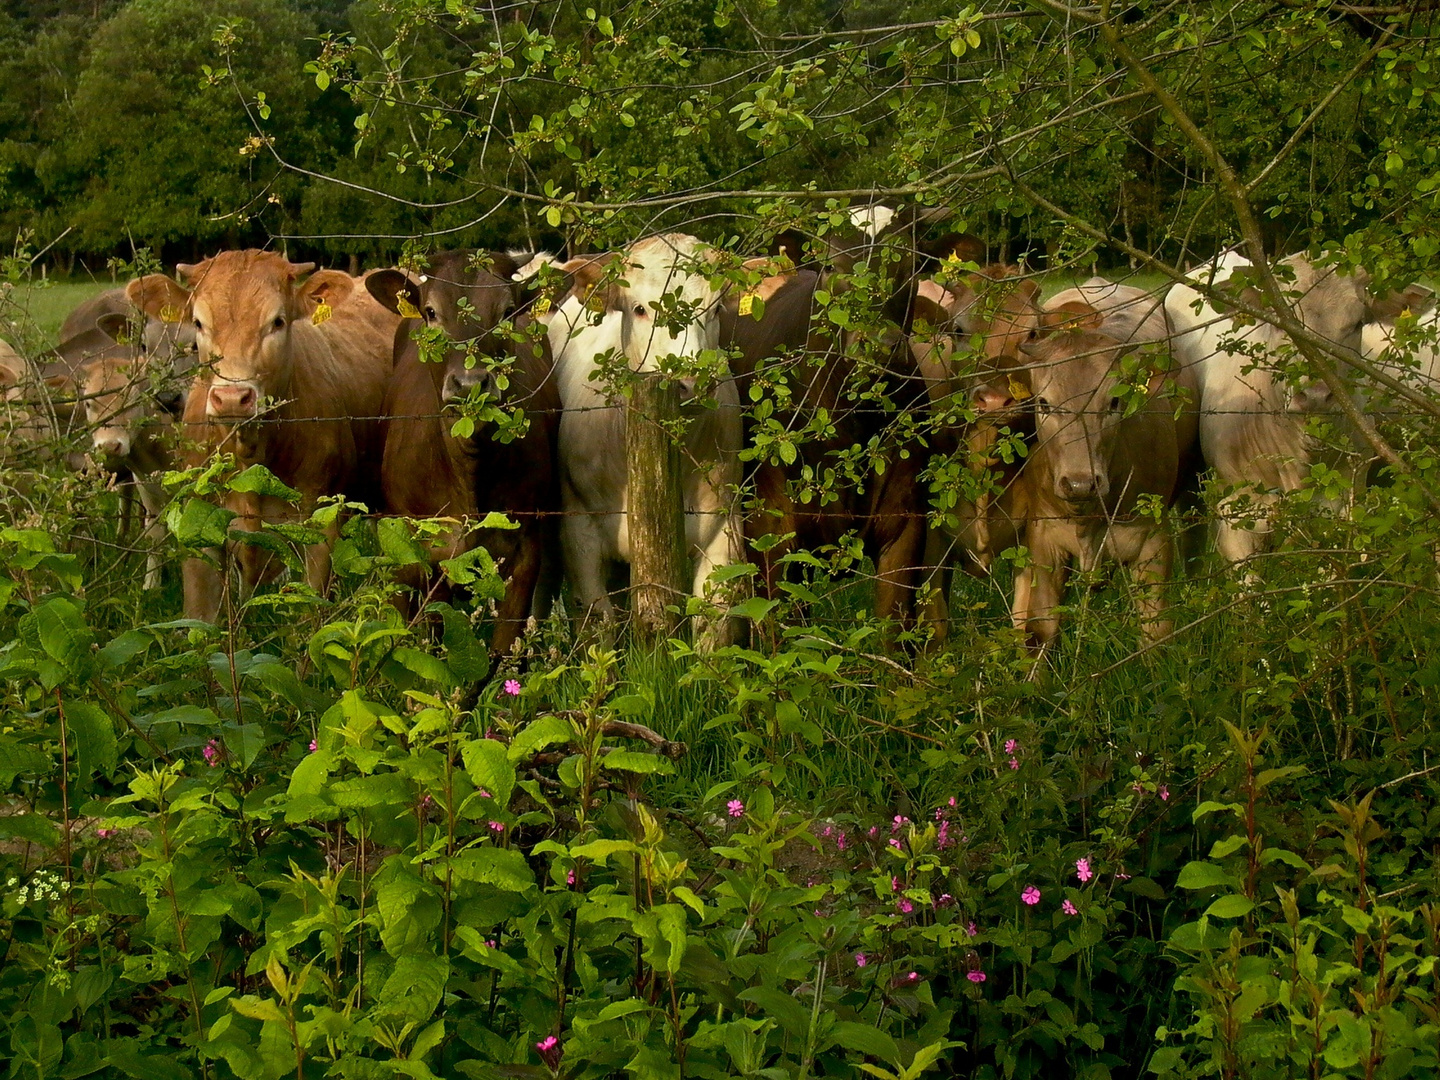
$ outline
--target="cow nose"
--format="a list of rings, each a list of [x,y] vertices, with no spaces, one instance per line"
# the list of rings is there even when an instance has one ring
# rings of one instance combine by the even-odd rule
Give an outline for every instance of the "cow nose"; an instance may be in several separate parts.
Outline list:
[[[210,388],[207,403],[207,412],[213,417],[247,418],[255,415],[259,395],[254,385],[246,383],[217,383]]]
[[[1101,479],[1092,473],[1062,475],[1057,482],[1057,493],[1060,497],[1069,501],[1081,501],[1103,495]]]
[[[127,456],[129,448],[128,441],[121,433],[108,433],[101,435],[97,435],[94,440],[94,448],[100,453],[111,457],[120,458]]]
[[[474,387],[488,388],[488,374],[479,368],[447,372],[442,388],[442,398],[447,402],[467,399]]]

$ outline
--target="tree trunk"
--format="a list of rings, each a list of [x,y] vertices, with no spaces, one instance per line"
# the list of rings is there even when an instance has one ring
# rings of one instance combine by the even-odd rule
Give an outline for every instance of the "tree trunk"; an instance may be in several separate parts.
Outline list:
[[[640,374],[633,386],[626,419],[627,482],[633,628],[640,640],[655,643],[672,634],[677,620],[665,607],[681,602],[686,593],[684,586],[686,554],[680,449],[670,430],[680,415],[678,387],[655,373]]]
[[[349,274],[353,277],[358,277],[361,273],[361,261],[358,253],[351,253],[349,257]]]

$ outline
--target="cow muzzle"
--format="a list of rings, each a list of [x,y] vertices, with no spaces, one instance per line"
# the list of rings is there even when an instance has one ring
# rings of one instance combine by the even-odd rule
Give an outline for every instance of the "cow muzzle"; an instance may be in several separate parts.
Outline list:
[[[110,458],[123,459],[129,455],[131,448],[131,439],[129,433],[121,429],[103,428],[95,432],[92,443],[95,451],[100,454]]]
[[[442,399],[447,403],[459,402],[468,399],[473,389],[479,388],[487,392],[493,392],[493,384],[489,372],[478,368],[447,372],[442,385]]]
[[[247,381],[216,381],[210,387],[206,403],[207,416],[213,419],[242,420],[253,418],[257,413],[260,397],[259,387],[255,383]]]
[[[1109,492],[1108,478],[1091,472],[1087,473],[1076,472],[1061,475],[1056,482],[1056,493],[1058,497],[1070,504],[1085,504],[1104,498]]]

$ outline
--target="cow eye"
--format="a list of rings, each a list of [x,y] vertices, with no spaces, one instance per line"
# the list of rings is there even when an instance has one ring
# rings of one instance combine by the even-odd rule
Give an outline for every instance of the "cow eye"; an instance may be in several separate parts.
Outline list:
[[[284,316],[276,316],[272,323],[272,327],[277,330],[283,329],[286,324]]]
[[[203,332],[203,326],[200,319],[194,319],[194,326],[197,332]]]
[[[644,305],[636,305],[634,309],[634,313],[636,317],[643,318],[647,316],[647,311]]]
[[[427,322],[433,322],[436,320],[437,316],[435,309],[431,306],[427,305],[424,310],[424,317]]]
[[[1120,410],[1122,406],[1122,399],[1118,396],[1112,396],[1109,403],[1109,407],[1112,412],[1115,412]]]

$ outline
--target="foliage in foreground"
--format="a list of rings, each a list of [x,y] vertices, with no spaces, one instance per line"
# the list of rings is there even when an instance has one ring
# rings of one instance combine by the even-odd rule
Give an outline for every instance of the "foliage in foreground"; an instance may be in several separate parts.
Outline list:
[[[973,629],[911,671],[876,652],[875,627],[825,599],[825,577],[793,588],[814,615],[752,602],[756,645],[697,657],[678,639],[664,653],[564,652],[569,631],[547,626],[533,641],[528,667],[500,670],[471,710],[463,688],[489,672],[477,615],[441,606],[429,627],[405,627],[384,597],[389,568],[422,554],[399,524],[352,520],[336,553],[345,601],[328,605],[292,585],[262,596],[228,629],[154,620],[107,590],[98,558],[61,550],[43,529],[4,530],[5,714],[0,754],[4,953],[0,989],[11,1076],[704,1076],[917,1075],[1412,1076],[1440,1069],[1440,907],[1436,907],[1435,694],[1433,537],[1399,486],[1370,491],[1351,525],[1305,516],[1310,535],[1269,566],[1258,598],[1225,579],[1192,578],[1179,609],[1200,623],[1161,655],[1127,659],[1126,599],[1078,589],[1065,649],[1039,677],[1009,630],[989,629],[985,596],[972,589]],[[225,522],[182,487],[170,520],[179,543],[202,547]],[[448,568],[484,595],[493,573],[482,554]],[[260,538],[290,561],[307,535],[289,526]]]

